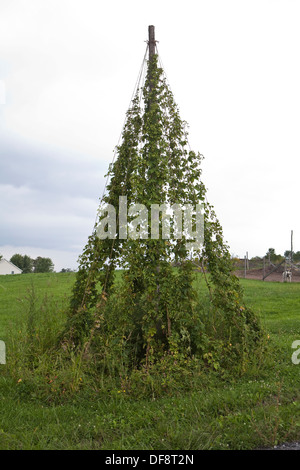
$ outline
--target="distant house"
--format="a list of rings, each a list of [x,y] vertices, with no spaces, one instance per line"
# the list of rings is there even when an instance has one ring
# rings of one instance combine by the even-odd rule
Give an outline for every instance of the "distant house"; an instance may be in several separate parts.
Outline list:
[[[0,261],[0,275],[17,274],[21,274],[22,272],[22,270],[9,261],[6,261],[8,260],[2,258]]]

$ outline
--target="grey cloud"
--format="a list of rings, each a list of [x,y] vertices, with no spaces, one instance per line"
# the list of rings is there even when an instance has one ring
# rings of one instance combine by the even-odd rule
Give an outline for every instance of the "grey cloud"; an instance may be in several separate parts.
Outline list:
[[[0,163],[0,245],[28,246],[62,250],[71,250],[79,246],[83,246],[92,230],[95,219],[99,198],[103,190],[105,170],[102,163],[87,157],[82,157],[69,152],[34,146],[22,140],[5,138],[1,140]]]
[[[1,140],[0,149],[0,184],[11,184],[18,187],[25,186],[35,189],[39,189],[51,193],[67,194],[71,196],[81,195],[83,197],[95,199],[99,197],[104,180],[104,175],[106,171],[105,165],[101,162],[87,156],[74,154],[70,151],[53,148],[53,149],[31,145],[25,141],[0,136]]]

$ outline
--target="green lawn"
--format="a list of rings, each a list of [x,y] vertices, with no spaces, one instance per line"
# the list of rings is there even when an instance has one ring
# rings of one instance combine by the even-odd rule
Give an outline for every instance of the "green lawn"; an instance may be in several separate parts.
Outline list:
[[[67,304],[71,289],[75,280],[75,273],[48,273],[46,274],[31,274],[10,276],[12,275],[0,276],[0,339],[5,340],[7,335],[8,327],[18,323],[18,320],[24,316],[28,307],[28,303],[26,299],[30,296],[32,289],[36,291],[38,299],[42,299],[46,296],[58,305],[58,308],[64,308]]]
[[[288,284],[243,280],[242,284],[247,302],[259,313],[273,349],[272,355],[264,368],[251,370],[243,377],[220,376],[214,372],[204,372],[196,378],[190,391],[177,393],[156,399],[135,399],[122,393],[105,394],[85,389],[63,403],[48,404],[39,398],[32,389],[27,389],[25,381],[19,383],[4,372],[6,367],[0,364],[0,449],[107,449],[185,450],[208,449],[251,449],[270,446],[280,442],[300,439],[300,366],[292,363],[292,342],[300,338],[300,284]],[[32,299],[33,287],[41,301],[46,294],[63,319],[63,310],[66,306],[75,277],[72,273],[59,274],[0,276],[0,339],[7,341],[13,330],[26,315],[28,304],[25,298]],[[199,281],[198,289],[204,289],[203,282]]]

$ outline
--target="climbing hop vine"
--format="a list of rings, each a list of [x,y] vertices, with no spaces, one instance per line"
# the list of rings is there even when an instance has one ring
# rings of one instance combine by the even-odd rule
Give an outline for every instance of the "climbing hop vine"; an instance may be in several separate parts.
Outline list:
[[[109,182],[103,197],[94,230],[80,258],[76,281],[73,291],[65,337],[76,348],[82,348],[104,363],[113,353],[132,368],[144,367],[148,370],[155,364],[171,359],[185,363],[192,360],[200,361],[204,366],[223,367],[229,364],[244,364],[258,347],[262,334],[257,316],[244,304],[240,283],[232,273],[232,264],[228,247],[223,239],[222,229],[212,207],[206,200],[206,190],[201,178],[201,155],[189,149],[187,123],[180,118],[179,111],[167,82],[157,54],[146,62],[147,69],[144,82],[138,86],[127,114],[120,144],[116,147],[116,157],[108,171]],[[200,236],[201,242],[193,246],[182,223],[188,214],[191,232]],[[178,209],[177,218],[169,215],[173,208]],[[201,224],[196,216],[201,206]],[[153,237],[154,223],[156,232]]]

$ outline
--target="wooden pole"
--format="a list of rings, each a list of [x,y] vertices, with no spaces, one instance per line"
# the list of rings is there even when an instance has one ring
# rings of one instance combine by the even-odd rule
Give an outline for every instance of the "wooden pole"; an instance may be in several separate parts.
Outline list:
[[[285,261],[285,259],[283,260],[268,273],[265,275],[264,276],[263,280],[269,276],[271,274],[277,270]]]
[[[291,232],[291,251],[290,258],[291,264],[292,266],[293,258],[293,229]]]
[[[151,24],[148,28],[148,35],[149,57],[149,64],[150,64],[156,51],[155,31],[155,27]],[[158,310],[160,301],[160,285],[158,281],[157,284],[157,305],[156,309]],[[149,88],[151,92],[153,88],[153,81],[151,76],[150,75],[150,79]],[[157,322],[156,327],[158,334],[161,330],[161,326],[159,322]],[[157,269],[156,267],[158,274],[160,271],[160,266],[158,263]],[[150,99],[149,105],[151,108],[151,101]],[[168,330],[169,328],[169,319],[168,321]]]
[[[155,36],[155,27],[152,25],[151,24],[148,28],[148,36],[149,56],[149,64],[150,64],[155,54],[156,45]],[[152,91],[153,87],[153,80],[151,76],[149,76],[149,88],[150,92]],[[149,103],[149,106],[151,106],[151,100]]]
[[[155,27],[152,25],[151,24],[148,28],[148,34],[149,38],[148,42],[149,46],[149,61],[151,61],[153,56],[155,53],[156,44],[155,37]]]

